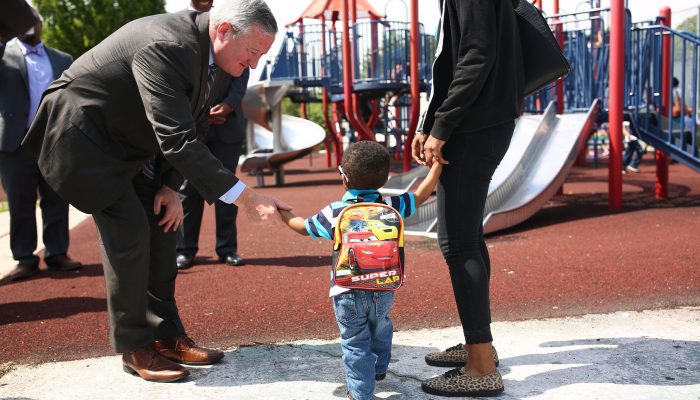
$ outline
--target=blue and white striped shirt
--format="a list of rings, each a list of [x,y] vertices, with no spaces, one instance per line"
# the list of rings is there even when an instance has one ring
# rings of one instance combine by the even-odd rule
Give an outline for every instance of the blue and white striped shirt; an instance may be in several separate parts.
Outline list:
[[[404,219],[413,214],[416,208],[414,194],[409,192],[396,196],[389,197],[382,199],[380,193],[375,189],[360,190],[356,189],[350,189],[344,195],[341,201],[334,202],[324,208],[315,215],[306,219],[305,224],[306,229],[310,236],[316,238],[322,238],[333,240],[333,230],[336,224],[338,217],[342,210],[351,204],[359,201],[370,202],[379,202],[380,199],[384,203],[396,209]]]

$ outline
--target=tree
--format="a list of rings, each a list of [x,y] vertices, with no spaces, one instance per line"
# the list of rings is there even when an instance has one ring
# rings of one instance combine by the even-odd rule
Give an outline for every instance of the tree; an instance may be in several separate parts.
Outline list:
[[[678,25],[677,24],[676,30],[683,31],[687,31],[694,34],[697,34],[697,16],[691,16],[693,17],[689,17],[684,20]]]
[[[127,22],[145,16],[165,12],[165,0],[32,0],[44,20],[44,28],[42,36],[42,40],[48,45],[69,53],[75,58],[86,52]]]

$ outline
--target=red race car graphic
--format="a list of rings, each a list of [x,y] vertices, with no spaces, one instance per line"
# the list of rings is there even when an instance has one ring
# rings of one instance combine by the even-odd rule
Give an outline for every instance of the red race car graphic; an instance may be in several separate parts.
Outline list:
[[[345,234],[343,239],[346,244],[348,264],[352,270],[354,275],[374,271],[379,271],[399,265],[399,253],[395,242],[389,241],[379,241],[373,233],[369,232],[351,232]]]

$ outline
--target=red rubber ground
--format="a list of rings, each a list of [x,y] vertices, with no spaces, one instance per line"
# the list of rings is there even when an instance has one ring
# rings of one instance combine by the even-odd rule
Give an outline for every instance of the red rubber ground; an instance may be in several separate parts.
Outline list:
[[[564,195],[557,197],[525,224],[487,238],[492,260],[492,315],[494,320],[515,320],[695,305],[700,305],[700,257],[697,250],[700,224],[700,175],[676,163],[670,166],[670,200],[654,200],[654,163],[650,160],[641,165],[642,173],[624,176],[623,212],[611,213],[607,210],[607,167],[575,167],[564,186]],[[338,334],[328,296],[330,242],[302,237],[282,226],[255,225],[243,215],[239,217],[239,251],[248,263],[242,267],[226,267],[214,259],[213,209],[207,207],[196,266],[178,275],[177,298],[181,315],[189,334],[202,344],[222,347],[308,338],[333,338]],[[36,362],[112,354],[107,338],[108,329],[104,283],[95,229],[91,218],[72,230],[70,254],[87,265],[80,273],[43,272],[30,280],[13,283],[5,281],[0,284],[0,362]],[[459,325],[448,274],[435,240],[411,237],[407,238],[407,284],[399,291],[393,313],[396,330]],[[316,157],[311,165],[308,157],[288,165],[285,186],[259,189],[263,193],[289,201],[299,215],[309,215],[342,194],[337,172],[325,169],[322,157]],[[247,176],[242,178],[251,186],[256,180]]]

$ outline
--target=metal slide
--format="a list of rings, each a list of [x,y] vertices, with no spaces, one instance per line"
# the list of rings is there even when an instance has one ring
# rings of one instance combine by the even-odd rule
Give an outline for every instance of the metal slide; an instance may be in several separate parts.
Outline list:
[[[247,153],[243,159],[240,167],[242,172],[254,172],[257,177],[257,186],[264,186],[263,170],[271,170],[275,176],[275,183],[281,186],[284,182],[284,164],[312,152],[324,139],[326,135],[324,128],[311,121],[300,118],[281,114],[281,101],[293,83],[285,81],[274,81],[266,80],[249,85],[243,100],[243,108],[248,119],[247,134]]]
[[[550,104],[543,115],[526,115],[518,119],[509,150],[495,172],[489,189],[484,216],[484,232],[489,233],[515,226],[535,214],[560,188],[574,163],[597,117],[598,101],[596,100],[587,112],[557,115],[554,104]],[[405,221],[405,234],[437,237],[437,202],[433,199],[420,206],[416,213]],[[417,180],[426,175],[427,168],[412,173],[411,180],[393,176],[387,184],[390,188],[380,191],[388,195],[409,189]],[[410,184],[411,186],[403,186],[398,183]]]

